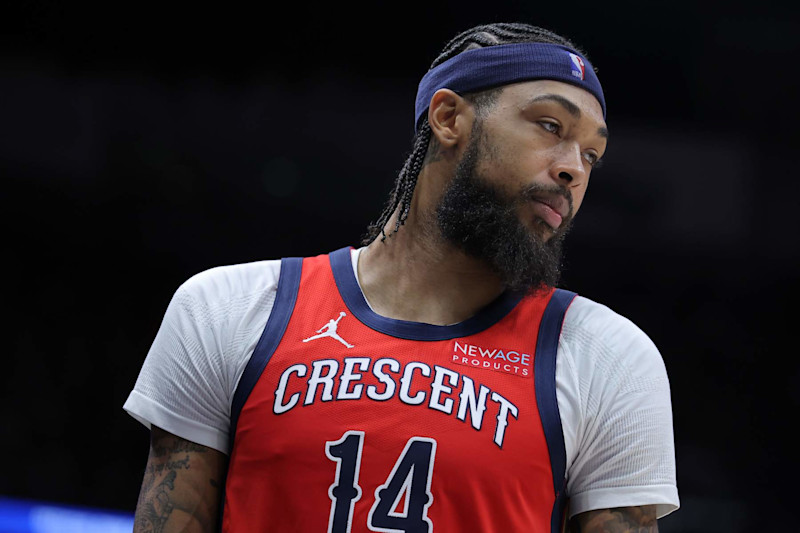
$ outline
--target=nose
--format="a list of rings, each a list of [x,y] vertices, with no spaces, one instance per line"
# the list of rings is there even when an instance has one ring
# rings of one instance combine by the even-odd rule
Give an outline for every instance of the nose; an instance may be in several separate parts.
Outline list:
[[[569,187],[573,187],[581,184],[587,179],[587,173],[582,154],[580,148],[577,143],[563,143],[557,150],[550,170],[551,178],[559,184]]]

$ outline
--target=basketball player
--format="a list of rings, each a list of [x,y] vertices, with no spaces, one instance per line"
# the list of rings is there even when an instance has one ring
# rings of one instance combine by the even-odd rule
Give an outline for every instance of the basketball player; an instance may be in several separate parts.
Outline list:
[[[340,249],[318,257],[275,260],[215,268],[190,278],[176,293],[124,409],[151,429],[151,447],[137,508],[135,531],[328,532],[579,532],[657,532],[657,519],[678,507],[669,385],[662,358],[650,339],[629,320],[586,298],[557,288],[561,243],[584,199],[590,175],[605,153],[608,138],[604,95],[592,65],[574,44],[546,30],[522,24],[493,24],[470,29],[450,41],[419,84],[414,123],[417,131],[413,151],[401,171],[385,211],[370,228],[363,247]]]

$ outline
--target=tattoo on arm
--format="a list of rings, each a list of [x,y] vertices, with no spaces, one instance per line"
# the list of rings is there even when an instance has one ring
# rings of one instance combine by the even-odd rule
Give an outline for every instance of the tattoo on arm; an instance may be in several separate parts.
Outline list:
[[[658,529],[656,517],[656,508],[653,504],[648,506],[628,507],[590,511],[576,515],[570,522],[570,533],[657,533]]]
[[[153,427],[150,452],[137,505],[134,527],[134,533],[165,533],[168,522],[173,519],[177,529],[183,531],[188,524],[194,524],[204,531],[211,531],[216,521],[217,506],[225,464],[223,455],[215,450],[182,439]]]
[[[148,532],[162,532],[166,522],[175,507],[170,500],[169,491],[174,490],[174,482],[177,475],[176,471],[170,471],[164,479],[156,488],[154,492],[147,497],[144,490],[144,486],[137,506],[138,510],[136,520],[137,531]]]

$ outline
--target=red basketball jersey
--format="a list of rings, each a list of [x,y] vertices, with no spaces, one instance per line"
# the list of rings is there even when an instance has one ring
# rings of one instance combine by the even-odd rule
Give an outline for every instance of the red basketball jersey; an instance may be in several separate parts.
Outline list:
[[[326,256],[283,259],[276,300],[265,330],[243,374],[234,396],[231,425],[232,445],[223,503],[222,528],[225,533],[304,532],[552,532],[561,527],[563,507],[564,447],[555,394],[555,354],[563,316],[574,294],[559,290],[524,298],[506,293],[469,320],[447,327],[387,319],[374,313],[364,299],[353,272],[349,247]]]

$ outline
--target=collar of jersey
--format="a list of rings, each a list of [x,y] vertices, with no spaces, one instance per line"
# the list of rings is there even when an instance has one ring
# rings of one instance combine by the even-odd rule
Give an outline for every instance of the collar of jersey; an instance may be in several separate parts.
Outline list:
[[[364,296],[356,279],[351,259],[351,247],[345,247],[330,254],[330,263],[338,290],[348,308],[359,321],[374,330],[394,337],[412,340],[429,341],[445,340],[464,337],[483,331],[496,323],[508,314],[522,299],[521,295],[506,291],[472,317],[460,323],[444,326],[387,318],[376,313],[371,309]]]

